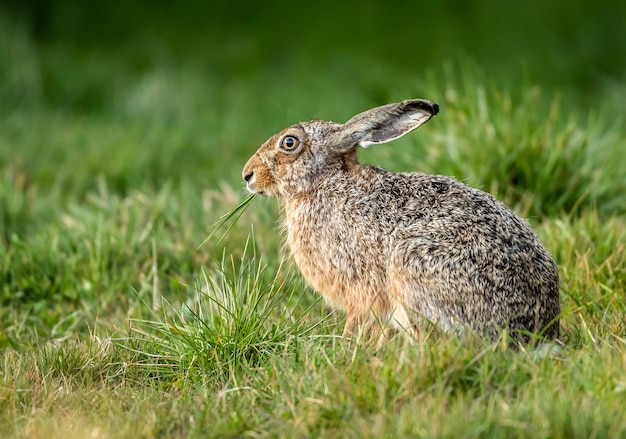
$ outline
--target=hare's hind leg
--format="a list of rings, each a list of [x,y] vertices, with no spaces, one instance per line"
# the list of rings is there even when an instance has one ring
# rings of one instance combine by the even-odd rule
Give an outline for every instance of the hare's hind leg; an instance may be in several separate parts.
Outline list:
[[[434,323],[446,332],[453,330],[455,319],[452,312],[445,304],[449,302],[449,295],[453,288],[440,272],[429,265],[428,256],[423,254],[419,245],[415,244],[414,246],[399,246],[393,253],[388,266],[388,283],[390,294],[398,304],[394,313],[394,317],[398,325],[410,330],[413,335],[417,335],[416,326],[422,322]]]
[[[401,303],[397,303],[392,315],[391,319],[390,324],[403,330],[407,332],[415,338],[417,338],[418,334],[415,322],[411,318],[408,311]],[[384,332],[389,338],[389,328]]]
[[[396,324],[401,327],[410,331],[412,335],[418,336],[417,325],[423,323],[434,324],[438,327],[446,332],[451,332],[455,327],[456,320],[451,314],[449,310],[442,306],[441,302],[434,296],[440,291],[434,287],[432,290],[419,285],[415,279],[398,279],[391,283],[395,287],[390,289],[399,304],[397,310],[393,316]]]

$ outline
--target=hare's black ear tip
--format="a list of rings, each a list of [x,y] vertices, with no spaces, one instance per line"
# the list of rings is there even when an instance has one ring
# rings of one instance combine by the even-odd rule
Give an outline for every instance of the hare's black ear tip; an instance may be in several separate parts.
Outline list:
[[[416,99],[411,101],[407,101],[414,107],[412,108],[418,108],[434,116],[434,115],[438,114],[439,110],[439,106],[435,103],[424,99]]]
[[[433,116],[438,114],[439,112],[439,105],[435,103],[430,101],[424,100],[422,106],[426,111],[430,112]]]

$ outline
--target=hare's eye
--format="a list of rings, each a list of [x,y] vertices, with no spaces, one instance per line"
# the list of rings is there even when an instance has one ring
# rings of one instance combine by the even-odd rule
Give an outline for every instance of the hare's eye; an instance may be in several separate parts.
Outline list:
[[[289,152],[293,151],[299,146],[300,142],[300,141],[297,137],[290,135],[284,137],[283,138],[280,143],[280,148],[284,150]]]

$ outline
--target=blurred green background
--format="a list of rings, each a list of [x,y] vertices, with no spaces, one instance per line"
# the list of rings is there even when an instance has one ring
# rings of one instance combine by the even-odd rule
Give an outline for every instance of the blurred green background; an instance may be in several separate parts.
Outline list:
[[[535,222],[590,210],[613,216],[626,212],[625,130],[622,117],[626,110],[626,4],[623,0],[502,2],[497,0],[421,2],[365,2],[361,1],[273,2],[156,1],[6,0],[0,3],[0,284],[2,298],[3,339],[14,340],[24,314],[46,330],[70,328],[80,312],[88,322],[96,314],[120,323],[135,297],[158,293],[181,298],[201,267],[222,256],[222,247],[210,244],[196,250],[216,220],[245,194],[240,174],[244,162],[268,136],[290,124],[314,118],[341,121],[371,107],[416,96],[440,103],[441,113],[417,134],[362,153],[362,158],[388,168],[448,174],[493,193]],[[259,246],[278,263],[279,235],[275,230],[276,204],[258,202],[224,243],[230,250],[242,248],[251,223]]]
[[[1,108],[3,116],[2,161],[18,158],[46,181],[54,181],[55,157],[61,157],[92,174],[103,174],[118,189],[181,174],[201,173],[210,181],[235,178],[243,157],[272,132],[297,120],[317,117],[342,120],[368,106],[420,95],[439,102],[457,75],[471,67],[479,72],[479,82],[521,94],[524,87],[537,85],[547,94],[563,94],[568,109],[576,107],[582,114],[602,106],[623,114],[626,70],[626,5],[621,1],[532,1],[521,3],[494,1],[391,2],[321,1],[314,3],[274,2],[127,1],[33,0],[4,2],[0,9]],[[66,138],[79,134],[71,131],[74,118],[88,118],[103,130],[98,149],[71,148]],[[93,187],[93,182],[77,168],[71,177],[60,177],[64,185],[81,188]],[[31,152],[14,150],[26,135],[39,146]],[[441,95],[423,96],[433,88]]]

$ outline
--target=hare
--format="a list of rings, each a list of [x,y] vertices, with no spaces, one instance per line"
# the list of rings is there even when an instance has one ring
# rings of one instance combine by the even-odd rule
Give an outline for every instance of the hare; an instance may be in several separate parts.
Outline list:
[[[344,337],[356,330],[380,333],[403,327],[417,336],[420,322],[432,322],[449,333],[466,327],[493,340],[506,328],[516,341],[528,341],[530,333],[539,333],[550,340],[559,336],[559,279],[557,266],[528,223],[490,195],[447,176],[391,172],[374,166],[358,164],[357,148],[389,142],[411,132],[438,113],[438,105],[426,100],[414,99],[373,108],[355,116],[343,124],[319,120],[304,122],[285,129],[267,140],[247,162],[242,173],[248,192],[278,197],[281,206],[287,244],[303,277],[330,305],[346,311]]]

